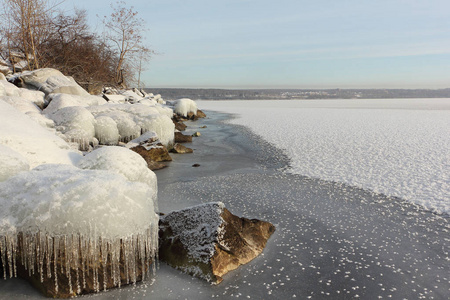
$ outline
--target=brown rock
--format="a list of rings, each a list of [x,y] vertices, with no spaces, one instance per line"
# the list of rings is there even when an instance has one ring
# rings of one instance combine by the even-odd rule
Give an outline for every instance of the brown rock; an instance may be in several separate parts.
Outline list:
[[[185,131],[185,130],[187,127],[184,123],[180,121],[178,122],[174,121],[175,126],[175,130],[176,129],[180,131]]]
[[[190,148],[186,147],[183,145],[176,143],[170,151],[171,152],[181,154],[189,153],[193,153],[193,150]]]
[[[150,147],[145,147],[141,145],[131,148],[130,149],[141,155],[146,161],[149,165],[149,161],[157,162],[168,161],[172,161],[172,159],[169,154],[167,148],[160,143],[153,145]]]
[[[192,142],[192,136],[183,135],[181,132],[175,132],[175,143],[183,143]]]
[[[160,218],[160,229],[159,233],[160,239],[159,258],[174,267],[192,275],[199,277],[216,284],[221,282],[223,275],[243,264],[247,263],[260,254],[263,250],[267,241],[276,228],[270,223],[254,219],[240,218],[232,214],[220,203],[209,203],[170,213]]]
[[[206,114],[202,111],[198,109],[197,110],[197,118],[205,118],[206,116]]]

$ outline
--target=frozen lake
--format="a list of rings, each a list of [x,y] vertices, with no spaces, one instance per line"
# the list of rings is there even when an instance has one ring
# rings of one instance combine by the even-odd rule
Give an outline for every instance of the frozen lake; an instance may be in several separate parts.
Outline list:
[[[449,243],[448,215],[436,212],[398,197],[389,196],[339,182],[328,181],[295,174],[294,156],[290,156],[287,150],[281,151],[243,127],[221,123],[229,117],[219,113],[207,112],[209,118],[188,124],[190,132],[199,131],[203,134],[190,145],[196,151],[191,155],[175,155],[170,167],[157,172],[159,183],[159,208],[163,212],[212,201],[222,201],[232,213],[250,218],[258,218],[272,222],[278,228],[269,241],[263,255],[225,276],[221,285],[213,286],[160,264],[153,284],[148,282],[87,297],[97,299],[228,299],[232,298],[255,299],[355,299],[446,299],[450,292]],[[19,279],[0,281],[0,299],[38,299],[43,297]],[[199,102],[200,108],[232,110],[225,102]],[[272,121],[278,116],[258,114],[259,122],[271,125],[274,134],[278,130]],[[249,111],[256,107],[254,102],[249,103],[241,102],[236,110],[247,104]],[[234,123],[241,123],[243,119],[233,119]],[[202,164],[197,168],[190,167],[195,163]],[[449,113],[442,109],[433,111]],[[320,108],[325,110],[337,108]]]

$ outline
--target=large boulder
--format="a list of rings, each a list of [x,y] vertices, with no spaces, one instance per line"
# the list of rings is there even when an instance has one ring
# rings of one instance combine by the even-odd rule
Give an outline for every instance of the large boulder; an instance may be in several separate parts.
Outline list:
[[[263,250],[267,241],[276,228],[271,223],[254,219],[241,218],[232,214],[225,208],[222,202],[209,203],[173,212],[160,217],[159,230],[159,259],[180,270],[215,284],[220,283],[223,275],[250,261],[259,255]]]

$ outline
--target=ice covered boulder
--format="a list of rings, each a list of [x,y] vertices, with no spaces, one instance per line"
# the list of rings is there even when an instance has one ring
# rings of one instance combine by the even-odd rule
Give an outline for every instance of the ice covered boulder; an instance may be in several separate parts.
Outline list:
[[[153,107],[141,104],[110,104],[86,107],[95,117],[103,116],[107,116],[111,118],[116,122],[121,141],[127,142],[138,137],[142,134],[149,131],[156,132],[161,143],[166,146],[173,144],[174,125],[171,119],[167,116],[165,109],[158,107]]]
[[[77,166],[83,169],[108,170],[108,171],[120,174],[127,178],[129,181],[136,182],[141,182],[150,186],[155,193],[157,190],[157,179],[155,173],[150,170],[142,157],[134,152],[124,147],[112,146],[105,146],[97,149],[89,153],[80,160]],[[156,198],[156,194],[152,198]]]
[[[34,113],[41,113],[41,111],[37,105],[30,101],[21,97],[17,96],[4,96],[0,98],[0,101],[3,101],[9,104],[18,110],[23,113],[33,112]]]
[[[188,117],[188,113],[193,113],[195,116],[197,113],[197,104],[193,100],[186,98],[176,100],[173,104],[174,106],[174,113],[184,117]]]
[[[140,155],[146,162],[149,169],[156,170],[167,167],[159,162],[172,161],[167,148],[159,142],[158,136],[153,132],[147,132],[138,138],[133,140],[126,144],[126,147]]]
[[[95,138],[95,124],[96,122],[94,117],[85,107],[79,106],[71,106],[62,108],[51,114],[46,115],[55,122],[56,128],[66,136],[66,141],[75,142],[79,145],[79,150],[88,150],[91,144],[95,145],[97,141]]]
[[[120,139],[120,137],[117,123],[109,116],[99,116],[94,120],[96,120],[95,125],[95,136],[98,140],[100,144],[105,145],[117,145]]]
[[[41,91],[48,95],[52,93],[60,93],[76,95],[81,96],[89,96],[89,93],[79,86],[73,78],[65,76],[59,71],[55,69],[49,68],[45,68],[32,71],[27,71],[20,74],[15,80],[22,82],[23,87],[34,89]]]
[[[13,176],[23,171],[29,171],[30,167],[26,158],[19,153],[4,145],[0,145],[0,182],[4,181]]]
[[[200,205],[178,211],[175,211],[161,217],[159,233],[160,240],[159,259],[180,270],[213,283],[221,283],[223,275],[243,264],[247,263],[260,254],[263,250],[269,238],[276,229],[271,223],[254,219],[240,218],[230,213],[221,202]]]
[[[0,183],[0,256],[4,272],[3,277],[14,277],[16,273],[29,279],[49,297],[68,297],[84,293],[93,292],[137,281],[148,275],[149,266],[154,260],[158,243],[158,217],[154,210],[156,199],[156,192],[147,184],[140,182],[132,182],[122,175],[102,170],[82,170],[73,166],[53,165],[44,165],[27,172],[23,172]]]
[[[44,164],[56,163],[61,164],[75,164],[81,157],[79,152],[71,150],[68,144],[58,136],[41,126],[26,115],[17,110],[7,103],[0,100],[0,144],[5,145],[17,152],[27,159],[30,169],[39,165]]]
[[[106,100],[101,97],[92,95],[82,96],[66,94],[56,93],[58,94],[52,94],[48,96],[49,105],[44,109],[44,114],[51,114],[57,111],[62,108],[66,107],[75,106],[82,106],[84,107],[96,105],[102,105],[106,103]]]
[[[2,70],[0,65],[0,80],[6,81],[6,77],[5,76],[1,70]]]

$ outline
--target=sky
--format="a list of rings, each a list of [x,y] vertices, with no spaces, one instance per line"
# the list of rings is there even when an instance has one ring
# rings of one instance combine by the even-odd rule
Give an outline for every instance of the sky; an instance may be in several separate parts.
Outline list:
[[[142,78],[147,87],[208,88],[430,88],[450,88],[450,0],[442,0],[254,0],[126,0],[127,6],[132,6],[145,21],[146,35],[146,44],[158,54],[153,55]],[[110,14],[110,1],[98,0],[67,0],[60,6],[69,13],[75,7],[88,10],[89,20],[93,30],[101,27],[98,16]]]

